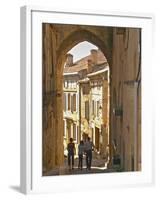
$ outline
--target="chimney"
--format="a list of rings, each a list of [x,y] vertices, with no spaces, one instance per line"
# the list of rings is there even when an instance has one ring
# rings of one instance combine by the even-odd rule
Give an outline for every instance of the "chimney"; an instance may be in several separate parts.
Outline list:
[[[91,73],[92,71],[92,60],[90,59],[89,58],[87,62],[88,66],[88,73]]]
[[[94,49],[91,50],[91,57],[93,66],[94,65],[96,65],[98,60],[98,50]]]
[[[71,54],[67,54],[66,57],[66,63],[65,67],[71,67],[73,64],[73,55]]]

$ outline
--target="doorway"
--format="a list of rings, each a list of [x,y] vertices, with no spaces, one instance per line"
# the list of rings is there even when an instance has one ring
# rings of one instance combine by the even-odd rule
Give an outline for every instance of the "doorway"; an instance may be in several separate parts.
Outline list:
[[[95,127],[95,147],[98,152],[99,152],[100,144],[100,135],[99,128]]]

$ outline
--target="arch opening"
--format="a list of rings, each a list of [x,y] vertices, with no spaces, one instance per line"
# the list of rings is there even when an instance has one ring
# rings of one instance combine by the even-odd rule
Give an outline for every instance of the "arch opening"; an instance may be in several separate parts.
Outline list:
[[[63,105],[64,143],[64,154],[67,159],[68,155],[68,151],[67,148],[71,137],[73,139],[75,146],[75,158],[78,158],[78,147],[81,141],[86,142],[87,138],[90,138],[94,145],[94,150],[93,154],[94,166],[92,167],[100,167],[96,164],[99,162],[102,164],[101,168],[105,168],[109,161],[108,159],[109,155],[109,109],[110,104],[109,95],[109,65],[106,58],[104,54],[98,47],[91,43],[85,42],[79,42],[66,53],[65,59],[62,63],[63,73]],[[73,57],[81,51],[85,51],[84,47],[88,49],[86,54],[79,58],[75,62]],[[88,44],[91,46],[89,48],[81,44]],[[75,48],[79,50],[73,51]],[[82,46],[79,49],[78,46]]]
[[[109,63],[110,67],[112,62],[111,49],[108,43],[104,43],[100,38],[93,33],[87,30],[82,29],[75,31],[68,36],[62,43],[58,49],[57,53],[58,57],[58,60],[64,59],[63,58],[67,53],[68,52],[74,47],[80,43],[86,41],[96,46],[102,51],[104,55],[107,59]]]

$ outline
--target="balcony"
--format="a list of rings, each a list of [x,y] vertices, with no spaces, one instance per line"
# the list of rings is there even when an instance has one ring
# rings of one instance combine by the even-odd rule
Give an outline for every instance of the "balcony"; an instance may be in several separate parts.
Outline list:
[[[70,111],[64,111],[63,114],[64,118],[74,120],[72,121],[77,121],[78,119],[78,113],[77,112],[73,112],[73,113]]]

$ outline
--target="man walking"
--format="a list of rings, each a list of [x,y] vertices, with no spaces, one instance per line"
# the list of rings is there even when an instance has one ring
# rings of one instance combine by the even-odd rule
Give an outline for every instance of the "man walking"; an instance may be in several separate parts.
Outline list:
[[[89,136],[86,140],[85,145],[86,159],[86,165],[88,170],[91,170],[92,156],[92,151],[94,146],[92,142],[91,143],[90,138]]]

